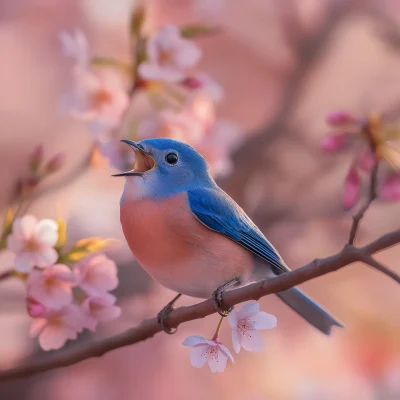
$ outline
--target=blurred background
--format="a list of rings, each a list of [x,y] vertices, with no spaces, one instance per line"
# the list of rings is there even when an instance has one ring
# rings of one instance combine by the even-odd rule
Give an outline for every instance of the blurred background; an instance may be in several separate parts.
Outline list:
[[[153,30],[165,24],[214,23],[221,27],[219,33],[196,40],[204,54],[199,67],[212,75],[224,87],[225,99],[217,108],[218,115],[235,122],[244,136],[241,144],[232,155],[233,170],[218,182],[249,214],[294,270],[315,258],[328,256],[340,250],[346,242],[352,215],[342,209],[342,186],[352,155],[327,156],[319,151],[319,142],[326,133],[325,115],[332,110],[344,109],[361,115],[372,111],[400,113],[400,1],[304,0],[154,0],[143,3],[148,7],[148,29]],[[25,379],[0,384],[0,398],[6,400],[70,400],[78,398],[89,400],[127,399],[340,400],[400,399],[400,347],[399,288],[385,276],[362,265],[355,265],[301,285],[303,289],[340,319],[347,329],[337,330],[328,338],[313,329],[273,296],[261,299],[261,309],[278,317],[278,328],[265,332],[266,345],[261,353],[241,352],[223,374],[212,374],[207,367],[199,370],[190,366],[189,349],[180,345],[183,339],[196,333],[211,338],[218,320],[216,315],[181,325],[176,335],[160,334],[148,341],[112,352],[100,358]],[[4,214],[13,192],[16,180],[25,173],[28,156],[36,145],[43,143],[47,154],[64,151],[67,157],[66,167],[54,179],[55,186],[31,206],[30,212],[40,217],[55,218],[60,212],[68,223],[70,241],[89,236],[115,237],[121,240],[120,248],[108,254],[118,262],[120,283],[116,293],[123,316],[92,334],[84,334],[77,341],[69,342],[60,352],[81,348],[93,341],[122,331],[157,313],[174,295],[152,281],[134,261],[124,241],[119,221],[119,202],[124,180],[110,177],[113,172],[104,162],[87,169],[85,161],[94,141],[84,125],[59,112],[60,95],[70,86],[70,66],[60,52],[59,32],[79,27],[87,34],[93,53],[129,60],[130,53],[128,32],[129,14],[136,0],[0,0],[0,46],[2,57],[0,68],[0,213]],[[0,369],[10,368],[25,360],[38,360],[47,356],[28,335],[30,319],[26,312],[24,299],[25,289],[19,280],[0,282]],[[377,200],[363,220],[357,243],[362,244],[398,227],[400,205]],[[399,273],[400,250],[399,246],[379,255],[378,259]],[[9,267],[11,256],[4,251],[0,256],[0,271]],[[222,341],[230,344],[230,328],[225,323],[222,328]],[[183,297],[178,304],[193,304],[197,300]]]

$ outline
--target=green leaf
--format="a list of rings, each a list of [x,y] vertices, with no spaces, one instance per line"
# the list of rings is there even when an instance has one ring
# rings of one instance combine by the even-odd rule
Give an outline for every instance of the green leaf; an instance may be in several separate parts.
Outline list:
[[[221,29],[220,28],[216,26],[196,25],[188,25],[180,27],[181,36],[189,39],[191,38],[195,38],[201,36],[209,35],[218,33]]]
[[[106,68],[110,68],[118,70],[121,73],[130,77],[132,77],[134,73],[134,69],[130,64],[124,63],[114,59],[101,57],[93,57],[91,60],[91,65],[95,67]]]

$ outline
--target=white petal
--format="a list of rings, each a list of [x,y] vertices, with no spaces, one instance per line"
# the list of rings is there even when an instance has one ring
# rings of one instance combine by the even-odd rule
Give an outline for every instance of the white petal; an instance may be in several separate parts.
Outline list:
[[[208,361],[208,357],[207,353],[208,345],[203,344],[205,345],[199,345],[192,347],[192,348],[190,352],[190,357],[191,365],[195,367],[200,368],[204,366],[204,364]]]
[[[14,263],[14,267],[17,271],[25,273],[29,273],[35,265],[35,255],[31,253],[27,252],[25,252],[16,255]]]
[[[229,315],[228,317],[228,321],[232,329],[235,330],[237,329],[238,320],[237,317],[238,311],[235,309],[233,309]]]
[[[185,70],[194,66],[197,64],[201,57],[201,51],[199,47],[193,42],[189,40],[181,40],[178,46],[179,46],[173,54],[173,58],[177,66],[184,70]]]
[[[34,216],[30,215],[25,215],[24,217],[16,219],[13,225],[13,233],[14,233],[20,238],[30,238],[34,230],[37,220]]]
[[[251,332],[251,336],[248,334],[243,335],[241,344],[244,349],[248,351],[252,351],[256,352],[261,351],[264,345],[264,339],[261,333],[255,330]]]
[[[227,347],[221,344],[219,344],[220,351],[221,351],[228,357],[229,357],[232,362],[233,363],[234,363],[234,359],[231,353]]]
[[[206,339],[201,336],[191,336],[187,337],[182,343],[184,346],[192,347],[201,344],[206,344]]]
[[[36,225],[34,229],[34,236],[36,240],[40,242],[49,246],[53,246],[57,243],[58,237],[58,227],[57,223],[53,220],[49,219],[41,219]]]
[[[42,331],[39,337],[39,343],[43,350],[47,350],[58,349],[62,347],[68,339],[76,339],[77,333],[69,328],[63,326],[59,326],[49,325]]]
[[[258,302],[248,302],[250,303],[246,303],[238,312],[237,319],[239,320],[243,319],[247,319],[259,312],[259,306]]]
[[[54,264],[56,262],[58,258],[58,254],[57,252],[54,248],[50,247],[45,247],[40,250],[40,251],[33,253],[35,257],[35,265],[39,267],[47,267]]]
[[[260,312],[255,315],[249,318],[249,321],[251,321],[254,328],[258,330],[271,329],[277,326],[277,318],[273,315],[269,314],[265,312]]]
[[[233,330],[232,333],[232,342],[234,349],[237,354],[240,352],[241,344],[241,340],[242,336],[237,330]]]
[[[227,355],[226,355],[219,349],[218,348],[216,357],[209,358],[208,360],[208,364],[210,368],[211,372],[222,372],[225,370],[227,362]]]

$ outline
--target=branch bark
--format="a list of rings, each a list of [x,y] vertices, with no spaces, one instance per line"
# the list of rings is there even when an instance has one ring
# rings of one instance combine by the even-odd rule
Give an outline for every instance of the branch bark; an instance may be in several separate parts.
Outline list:
[[[373,260],[371,255],[400,243],[400,229],[383,236],[363,247],[357,248],[351,245],[347,245],[339,253],[324,259],[318,259],[298,269],[270,279],[249,285],[245,287],[224,293],[224,302],[228,307],[250,300],[257,300],[267,295],[283,291],[307,281],[340,269],[357,261],[365,262],[400,283],[400,276],[389,270]],[[55,354],[33,363],[23,365],[7,370],[0,371],[0,381],[25,377],[58,368],[69,366],[93,357],[100,357],[111,351],[143,341],[152,337],[161,330],[156,318],[145,320],[138,326],[119,334],[94,343],[83,349],[66,354]],[[213,302],[209,299],[193,306],[179,308],[170,313],[169,322],[170,327],[178,327],[181,323],[202,318],[215,313]]]

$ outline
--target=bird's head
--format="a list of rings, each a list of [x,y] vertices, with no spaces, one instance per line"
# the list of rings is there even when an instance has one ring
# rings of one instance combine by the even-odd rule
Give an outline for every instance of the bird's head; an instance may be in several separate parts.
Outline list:
[[[175,193],[185,189],[188,189],[197,182],[208,182],[212,179],[209,174],[209,168],[204,158],[192,147],[184,143],[174,140],[166,138],[155,138],[144,140],[140,142],[136,142],[129,140],[121,140],[132,148],[135,153],[135,164],[133,169],[129,171],[119,173],[112,176],[123,176],[132,179],[142,179],[141,186],[145,185],[150,186],[161,193]]]

